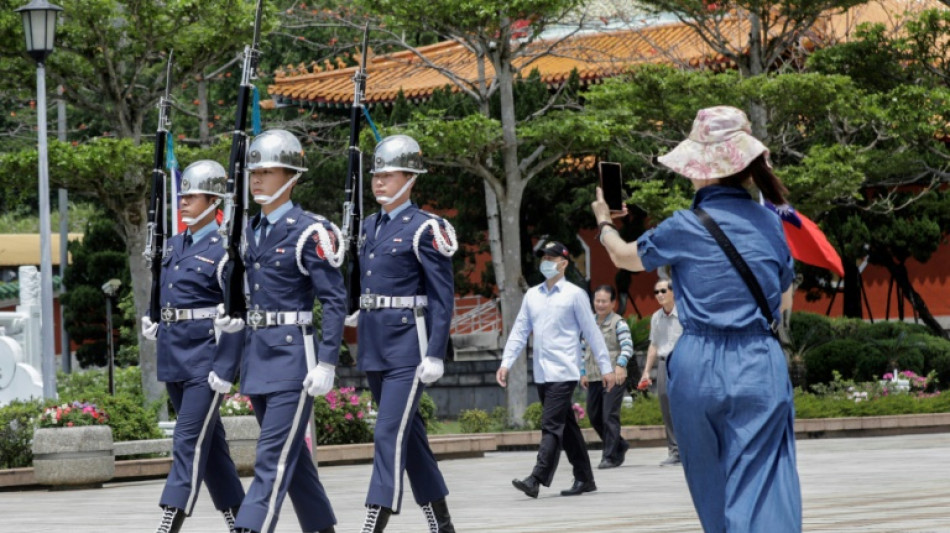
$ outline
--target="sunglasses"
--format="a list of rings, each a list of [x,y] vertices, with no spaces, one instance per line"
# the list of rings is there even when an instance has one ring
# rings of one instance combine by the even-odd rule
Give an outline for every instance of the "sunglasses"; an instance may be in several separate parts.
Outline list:
[[[654,290],[654,294],[656,295],[661,294],[666,294],[668,291],[668,289],[661,289],[657,290]]]

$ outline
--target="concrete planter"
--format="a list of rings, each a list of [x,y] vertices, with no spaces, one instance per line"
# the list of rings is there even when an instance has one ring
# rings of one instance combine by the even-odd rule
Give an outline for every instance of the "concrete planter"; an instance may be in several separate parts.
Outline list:
[[[230,454],[240,475],[245,476],[253,474],[257,442],[260,435],[260,427],[256,419],[252,414],[242,416],[226,416],[220,417],[226,433],[226,439],[229,444]]]
[[[114,477],[115,470],[112,434],[110,426],[98,425],[55,428],[40,428],[35,431],[32,445],[35,482],[42,485],[63,486],[98,486]]]

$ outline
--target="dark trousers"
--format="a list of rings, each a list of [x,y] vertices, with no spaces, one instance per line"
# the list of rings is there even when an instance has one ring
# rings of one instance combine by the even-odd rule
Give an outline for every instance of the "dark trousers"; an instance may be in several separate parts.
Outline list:
[[[218,411],[222,398],[209,387],[206,376],[187,381],[165,383],[177,417],[173,439],[173,461],[160,501],[161,505],[183,509],[187,515],[191,515],[202,481],[206,484],[215,507],[222,510],[239,506],[244,498],[244,490],[231,457]]]
[[[244,528],[261,533],[271,533],[275,530],[280,509],[285,496],[289,496],[296,512],[301,531],[309,532],[322,530],[334,525],[336,521],[330,502],[320,481],[310,452],[305,443],[307,424],[313,411],[313,398],[302,391],[284,391],[250,396],[255,415],[261,427],[261,432],[256,451],[254,479],[248,490],[235,524],[237,528]]]
[[[625,387],[619,385],[607,392],[601,381],[592,381],[588,383],[587,409],[591,424],[603,442],[603,459],[616,463],[620,461],[629,445],[621,435],[620,412],[625,391]]]
[[[536,385],[543,409],[541,425],[542,435],[536,462],[532,475],[545,486],[550,486],[559,461],[562,448],[573,467],[573,474],[575,479],[582,482],[593,481],[593,475],[585,441],[575,418],[573,407],[573,392],[576,386],[576,381],[545,383]]]
[[[418,411],[418,404],[425,386],[416,378],[416,367],[400,367],[388,370],[367,372],[367,381],[378,410],[374,433],[374,453],[373,470],[366,501],[366,505],[378,505],[400,511],[403,491],[403,472],[408,478],[412,492],[417,504],[421,505],[446,498],[448,490],[433,453],[429,446],[425,423]]]

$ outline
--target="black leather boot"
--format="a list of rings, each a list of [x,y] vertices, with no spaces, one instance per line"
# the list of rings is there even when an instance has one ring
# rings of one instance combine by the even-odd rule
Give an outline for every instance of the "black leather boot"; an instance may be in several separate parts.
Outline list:
[[[161,522],[157,528],[156,533],[178,533],[180,530],[185,518],[184,510],[175,507],[163,506],[163,514]]]
[[[382,533],[388,523],[389,518],[392,514],[392,509],[375,505],[368,505],[363,527],[362,526],[361,533]]]
[[[227,525],[228,529],[228,533],[238,533],[235,527],[235,523],[237,515],[239,510],[239,506],[235,506],[237,507],[228,508],[221,511],[223,515]]]
[[[455,529],[451,519],[445,499],[430,502],[422,506],[427,522],[429,533],[455,533]]]

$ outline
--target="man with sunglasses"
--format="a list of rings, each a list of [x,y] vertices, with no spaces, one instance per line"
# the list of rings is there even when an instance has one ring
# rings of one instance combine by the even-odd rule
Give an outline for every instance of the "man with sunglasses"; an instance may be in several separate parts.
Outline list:
[[[673,430],[667,386],[667,360],[683,331],[678,316],[674,300],[672,282],[666,279],[661,279],[654,285],[654,294],[661,308],[651,316],[650,343],[643,373],[637,389],[645,389],[651,385],[650,372],[658,359],[659,365],[657,372],[657,391],[666,431],[669,453],[667,458],[660,463],[661,466],[681,465],[677,442]]]

